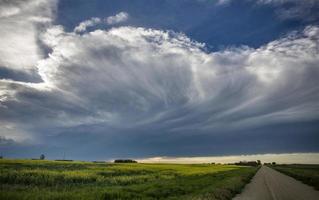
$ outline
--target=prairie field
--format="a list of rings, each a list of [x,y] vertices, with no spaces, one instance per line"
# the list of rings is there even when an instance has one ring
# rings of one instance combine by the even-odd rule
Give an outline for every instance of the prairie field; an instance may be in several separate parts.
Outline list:
[[[120,164],[71,161],[21,160],[17,160],[1,159],[0,164],[0,199],[4,200],[8,199],[13,200],[36,199],[82,199],[89,200],[97,199],[110,200],[114,199],[118,200],[125,199],[145,199],[149,200],[162,199],[230,199],[236,194],[241,191],[245,184],[250,180],[257,170],[257,167],[245,167],[230,165],[194,164],[158,164],[124,163]]]
[[[291,164],[287,165],[276,165],[271,167],[279,171],[296,179],[301,181],[306,184],[313,186],[315,189],[319,190],[319,165],[293,164]]]

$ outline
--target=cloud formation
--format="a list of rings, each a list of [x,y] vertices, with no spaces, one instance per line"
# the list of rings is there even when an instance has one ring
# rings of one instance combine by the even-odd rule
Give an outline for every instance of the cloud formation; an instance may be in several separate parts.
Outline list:
[[[88,27],[92,27],[102,23],[105,21],[108,25],[112,25],[117,24],[123,22],[127,20],[129,16],[128,13],[124,12],[121,12],[113,16],[110,16],[104,19],[104,20],[100,18],[94,17],[88,20],[86,20],[82,22],[77,26],[74,28],[74,32],[80,33],[86,31],[86,30]]]
[[[103,22],[111,25],[128,20],[128,14],[123,12],[103,20],[99,18],[92,18],[81,23],[71,32],[66,32],[63,26],[51,25],[55,3],[44,4],[51,9],[43,12],[41,6],[44,1],[32,1],[26,6],[15,1],[4,5],[9,8],[1,10],[0,21],[6,28],[2,30],[7,41],[13,43],[13,47],[0,51],[0,102],[0,142],[7,145],[24,144],[41,144],[47,148],[71,146],[75,148],[83,143],[101,148],[106,145],[113,146],[117,141],[128,146],[134,143],[137,154],[145,148],[154,153],[158,152],[162,144],[183,143],[180,153],[186,148],[193,148],[190,152],[196,152],[200,148],[189,143],[196,141],[197,135],[205,135],[209,139],[213,138],[217,141],[227,138],[239,137],[237,132],[245,132],[247,138],[265,136],[260,132],[254,133],[253,129],[281,124],[307,122],[318,120],[319,98],[318,92],[319,60],[319,28],[314,25],[305,27],[303,31],[294,31],[287,35],[257,48],[245,46],[234,47],[212,52],[206,49],[206,45],[195,41],[182,33],[128,26],[115,27],[104,30],[96,30],[86,29]],[[10,20],[16,22],[18,34],[10,33]],[[26,30],[19,21],[23,16],[32,28]],[[171,147],[160,152],[171,153],[175,150]],[[204,150],[211,145],[201,141]],[[124,154],[130,148],[121,148]],[[22,11],[27,6],[31,11]],[[45,54],[44,48],[50,53]],[[32,58],[27,56],[32,52]],[[15,59],[18,54],[20,59]],[[270,150],[265,148],[260,151]]]
[[[111,16],[106,18],[106,22],[110,25],[117,24],[125,21],[128,20],[129,16],[128,13],[124,12],[121,12],[113,16]]]
[[[49,28],[42,38],[43,42],[53,50],[49,57],[38,62],[37,69],[39,74],[44,82],[36,84],[5,80],[1,79],[1,120],[21,125],[29,124],[33,121],[42,122],[35,126],[47,126],[66,127],[102,123],[117,127],[128,127],[133,129],[142,126],[158,124],[163,128],[173,131],[180,131],[190,129],[205,130],[241,128],[274,123],[318,119],[318,88],[316,78],[319,74],[318,63],[318,47],[319,31],[318,27],[307,27],[302,33],[295,33],[256,49],[245,47],[228,49],[218,52],[205,52],[204,45],[191,40],[183,34],[150,29],[127,27],[113,28],[109,30],[98,30],[81,35],[65,32],[61,26]]]
[[[37,37],[40,32],[44,30],[44,28],[50,24],[53,18],[56,7],[56,0],[13,0],[11,1],[1,1],[0,4],[0,46],[0,68],[8,68],[18,70],[22,70],[25,72],[33,72],[32,70],[36,64],[36,62],[44,57],[42,50],[38,45]]]
[[[101,23],[101,19],[99,18],[94,17],[88,20],[86,20],[82,22],[77,26],[74,28],[74,32],[82,32],[86,31],[87,27],[91,27],[96,25],[100,23]]]

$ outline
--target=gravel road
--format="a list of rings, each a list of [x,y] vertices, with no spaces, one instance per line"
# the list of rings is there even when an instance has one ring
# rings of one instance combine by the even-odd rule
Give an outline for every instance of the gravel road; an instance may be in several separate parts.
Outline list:
[[[319,200],[319,191],[318,191],[307,185],[303,184],[303,183],[292,178],[277,171],[265,166],[262,166],[253,178],[251,183],[247,184],[242,193],[236,196],[233,200]]]

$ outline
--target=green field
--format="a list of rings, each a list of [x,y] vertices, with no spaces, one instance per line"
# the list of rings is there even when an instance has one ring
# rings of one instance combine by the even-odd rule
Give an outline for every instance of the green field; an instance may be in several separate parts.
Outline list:
[[[276,165],[271,167],[285,174],[303,182],[306,184],[313,186],[318,190],[319,190],[319,165],[310,165],[297,164],[293,164],[289,165]]]
[[[27,160],[6,160],[0,160],[0,200],[11,199],[9,200],[17,199],[21,200],[26,199],[83,199],[87,200],[94,199],[102,199],[106,200],[117,199],[203,199],[229,199],[239,192],[255,173],[258,168],[252,167],[243,167],[227,165],[194,164],[190,165],[182,164],[124,164],[77,162],[45,161]]]

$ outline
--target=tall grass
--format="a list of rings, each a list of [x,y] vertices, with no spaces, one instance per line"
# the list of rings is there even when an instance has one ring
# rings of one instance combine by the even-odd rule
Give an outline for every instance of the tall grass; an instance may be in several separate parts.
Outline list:
[[[296,164],[292,164],[288,165],[276,165],[271,167],[289,176],[293,177],[298,180],[302,181],[304,183],[312,186],[316,189],[319,190],[319,165],[314,165]]]
[[[220,165],[198,164],[194,165],[174,164],[122,164],[79,162],[36,161],[32,160],[0,160],[0,199],[44,199],[103,199],[107,200],[118,199],[192,199],[229,199],[239,192],[255,173],[257,169],[252,167],[243,167],[227,165]]]

